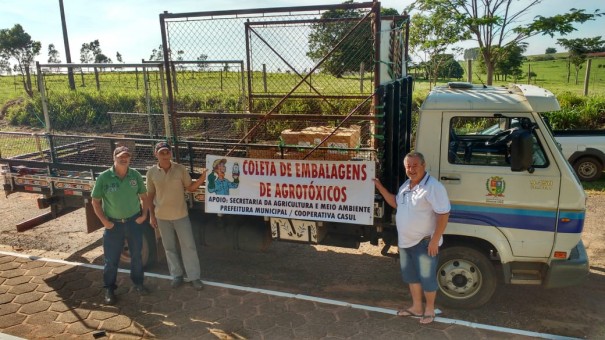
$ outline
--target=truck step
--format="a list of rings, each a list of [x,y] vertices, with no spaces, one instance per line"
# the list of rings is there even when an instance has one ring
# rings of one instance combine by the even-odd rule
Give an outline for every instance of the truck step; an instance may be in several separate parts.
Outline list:
[[[542,282],[541,276],[539,271],[531,270],[513,270],[511,279],[510,283],[513,284],[536,285],[540,285]]]

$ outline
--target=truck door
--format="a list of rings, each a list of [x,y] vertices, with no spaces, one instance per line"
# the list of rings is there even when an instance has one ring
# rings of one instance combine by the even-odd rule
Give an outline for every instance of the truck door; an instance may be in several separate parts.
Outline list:
[[[522,118],[530,118],[530,114],[504,114],[497,118],[492,114],[444,113],[442,119],[442,135],[447,142],[441,144],[440,169],[439,177],[447,189],[452,205],[450,223],[459,223],[470,229],[469,234],[481,237],[481,233],[490,232],[487,228],[496,228],[505,236],[509,243],[514,256],[535,257],[548,257],[552,250],[556,228],[559,187],[561,174],[555,163],[550,162],[540,137],[540,131],[534,131],[533,174],[527,171],[517,172],[511,171],[507,142],[490,143],[502,138],[494,137],[505,130],[518,126]]]

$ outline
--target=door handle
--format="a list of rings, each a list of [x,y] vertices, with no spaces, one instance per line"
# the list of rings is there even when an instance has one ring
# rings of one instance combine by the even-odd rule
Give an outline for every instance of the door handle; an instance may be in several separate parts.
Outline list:
[[[458,181],[460,181],[460,178],[450,177],[445,176],[441,176],[440,179],[443,180]]]

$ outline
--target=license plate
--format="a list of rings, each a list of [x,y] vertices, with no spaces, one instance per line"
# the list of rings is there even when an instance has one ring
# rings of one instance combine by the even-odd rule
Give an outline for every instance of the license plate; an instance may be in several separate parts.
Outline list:
[[[273,239],[277,239],[291,241],[316,244],[318,241],[318,234],[316,222],[281,218],[270,218],[271,231]]]

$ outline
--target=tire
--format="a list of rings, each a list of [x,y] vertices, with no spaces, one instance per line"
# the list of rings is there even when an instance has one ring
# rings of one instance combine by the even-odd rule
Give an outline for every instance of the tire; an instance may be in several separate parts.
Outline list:
[[[595,181],[601,178],[603,166],[599,160],[593,157],[582,157],[574,162],[573,166],[574,170],[581,181],[587,181],[585,182]]]
[[[142,252],[142,261],[144,270],[150,269],[155,265],[157,258],[157,244],[154,229],[149,225],[145,225],[143,233]],[[127,242],[125,241],[121,256],[119,261],[129,268],[131,260]]]
[[[480,252],[474,249],[461,246],[442,249],[439,255],[439,261],[437,274],[439,303],[450,308],[463,309],[470,309],[480,307],[489,301],[494,293],[497,285],[497,277],[495,268],[488,258]]]

